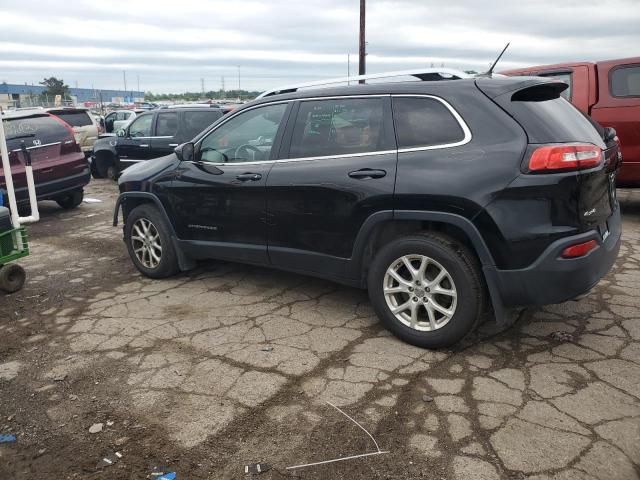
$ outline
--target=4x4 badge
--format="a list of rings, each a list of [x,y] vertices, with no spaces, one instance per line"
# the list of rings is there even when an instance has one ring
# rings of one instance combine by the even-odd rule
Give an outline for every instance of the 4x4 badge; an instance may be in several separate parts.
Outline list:
[[[583,216],[590,216],[596,213],[596,209],[594,208],[588,211],[584,212]]]

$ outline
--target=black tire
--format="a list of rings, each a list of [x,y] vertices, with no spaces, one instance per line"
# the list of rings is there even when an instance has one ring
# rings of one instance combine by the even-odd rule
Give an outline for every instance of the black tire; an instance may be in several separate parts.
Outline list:
[[[479,322],[485,310],[486,294],[478,263],[473,254],[464,246],[450,237],[438,234],[425,233],[401,238],[386,245],[376,254],[371,264],[368,277],[368,291],[374,310],[387,329],[404,341],[413,345],[424,348],[443,348],[452,346],[472,332]],[[420,331],[405,324],[392,313],[384,294],[384,280],[387,269],[404,255],[423,255],[436,261],[448,272],[457,292],[457,303],[453,314],[448,322],[439,328],[429,331]],[[412,300],[414,294],[407,294]]]
[[[82,203],[84,196],[84,191],[81,189],[75,190],[61,197],[55,199],[59,206],[64,209],[67,210],[73,209],[77,207]]]
[[[95,170],[100,178],[107,178],[112,180],[116,180],[118,176],[118,171],[115,159],[104,155],[95,158]]]
[[[10,293],[16,292],[22,289],[26,280],[26,272],[22,267],[16,264],[6,264],[0,268],[0,289]]]
[[[143,204],[134,208],[127,218],[124,229],[124,239],[131,259],[137,269],[143,274],[148,277],[157,279],[169,277],[179,272],[179,267],[177,257],[171,237],[170,230],[161,212],[153,204]],[[140,247],[140,243],[132,238],[134,227],[141,219],[151,224],[159,236],[159,243],[161,247],[160,259],[158,264],[154,266],[145,265],[134,251],[135,247]]]
[[[98,171],[97,167],[97,163],[95,159],[96,158],[94,158],[91,163],[91,173],[93,178],[96,179],[101,179],[106,178]]]

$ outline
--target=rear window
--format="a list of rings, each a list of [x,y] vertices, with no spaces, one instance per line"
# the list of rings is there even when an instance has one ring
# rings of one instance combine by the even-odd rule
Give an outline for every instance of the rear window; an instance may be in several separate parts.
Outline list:
[[[209,109],[201,111],[192,111],[184,112],[184,123],[183,130],[184,138],[189,140],[193,139],[204,130],[220,118],[223,114],[217,109]]]
[[[61,122],[50,116],[35,116],[33,117],[11,119],[4,119],[3,124],[7,140],[7,146],[9,150],[15,150],[21,148],[21,142],[24,141],[27,147],[39,146],[63,141],[69,137],[69,132]]]
[[[398,148],[414,148],[452,144],[462,141],[465,136],[459,123],[448,108],[441,102],[432,98],[409,97],[395,97],[393,101],[394,120],[395,124]]]
[[[610,75],[610,86],[611,94],[616,97],[640,97],[640,65],[636,65],[634,66],[625,66],[614,69]]]
[[[68,124],[73,127],[81,127],[93,125],[93,123],[89,115],[86,111],[62,111],[56,112],[52,111],[51,113],[57,116],[62,119]]]
[[[514,117],[527,133],[530,143],[552,143],[585,142],[601,145],[602,139],[599,133],[585,116],[569,102],[560,96],[560,92],[557,84],[544,84],[519,91],[507,98],[499,97],[497,101]]]

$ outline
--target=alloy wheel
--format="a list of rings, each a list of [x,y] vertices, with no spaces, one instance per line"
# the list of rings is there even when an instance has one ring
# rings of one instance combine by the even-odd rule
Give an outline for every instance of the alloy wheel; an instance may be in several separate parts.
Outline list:
[[[155,269],[160,264],[162,257],[162,246],[159,232],[152,222],[144,218],[140,218],[133,225],[131,233],[131,243],[135,254],[139,262],[145,267],[151,269]]]
[[[397,259],[387,268],[383,281],[383,291],[387,305],[392,313],[402,324],[419,331],[435,331],[445,326],[455,314],[458,296],[455,284],[450,274],[440,263],[429,257],[422,255],[405,255]]]

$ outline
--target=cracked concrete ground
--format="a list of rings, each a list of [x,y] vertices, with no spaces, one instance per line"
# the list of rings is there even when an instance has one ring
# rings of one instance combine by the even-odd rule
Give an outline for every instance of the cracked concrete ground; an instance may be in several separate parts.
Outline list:
[[[28,286],[17,294],[0,297],[0,433],[16,433],[18,442],[0,445],[0,478],[147,478],[155,465],[168,465],[182,479],[243,478],[245,464],[262,461],[273,467],[260,478],[352,479],[357,478],[497,479],[502,478],[631,480],[640,476],[640,191],[619,190],[624,216],[624,242],[616,267],[585,299],[518,313],[516,325],[499,332],[490,322],[462,345],[451,351],[426,351],[399,342],[380,326],[363,292],[312,278],[236,264],[208,262],[192,272],[162,282],[142,278],[129,262],[119,229],[109,226],[117,189],[109,181],[93,181],[86,195],[103,200],[68,213],[43,203],[43,221],[29,228],[33,254],[23,262],[29,273]],[[370,431],[387,454],[292,471],[287,466],[374,451],[373,443],[352,423],[325,404],[338,405]],[[99,460],[117,451],[124,455],[118,463],[104,467]],[[88,428],[98,421],[106,426],[99,434],[89,434]]]

